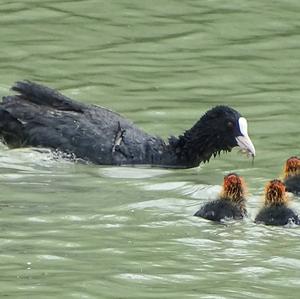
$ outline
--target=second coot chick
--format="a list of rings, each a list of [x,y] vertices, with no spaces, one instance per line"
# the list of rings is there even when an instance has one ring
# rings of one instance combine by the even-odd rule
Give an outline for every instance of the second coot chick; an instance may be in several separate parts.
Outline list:
[[[219,199],[208,203],[201,207],[194,215],[200,217],[210,220],[219,222],[227,218],[238,219],[242,219],[247,213],[245,205],[246,201],[245,197],[246,189],[244,181],[241,177],[234,173],[230,173],[224,177],[223,187]]]
[[[296,215],[294,211],[287,206],[288,200],[284,183],[281,180],[275,179],[266,184],[265,193],[264,206],[256,217],[255,220],[256,223],[262,223],[266,225],[282,226],[288,224],[300,224],[299,220],[298,215]]]
[[[291,192],[297,195],[300,195],[300,158],[293,156],[288,159],[285,164],[284,169],[284,182],[286,186],[286,191]]]

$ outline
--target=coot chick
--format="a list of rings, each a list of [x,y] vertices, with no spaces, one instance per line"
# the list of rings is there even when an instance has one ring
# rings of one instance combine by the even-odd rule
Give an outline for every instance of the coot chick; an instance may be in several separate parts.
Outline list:
[[[267,183],[265,190],[264,207],[260,211],[256,217],[255,220],[256,223],[262,223],[266,225],[282,226],[288,224],[294,223],[299,225],[299,219],[297,215],[293,210],[287,207],[288,199],[286,192],[286,189],[284,184],[281,180],[275,179]]]
[[[284,169],[284,178],[283,180],[286,186],[286,190],[293,193],[297,195],[300,195],[300,160],[298,157],[294,156],[288,159],[285,164]]]
[[[178,137],[170,137],[167,143],[161,138],[147,134],[121,115],[102,107],[76,102],[49,88],[29,81],[17,82],[11,89],[19,94],[5,97],[0,105],[0,134],[9,147],[24,147],[28,146],[49,148],[74,155],[78,158],[97,164],[108,165],[130,165],[141,164],[179,168],[189,168],[198,166],[200,162],[204,162],[223,151],[230,151],[233,147],[238,146],[243,150],[254,157],[255,149],[247,133],[247,120],[235,110],[226,106],[217,106],[206,112],[194,126]]]
[[[224,177],[224,180],[221,193],[220,198],[214,201],[208,203],[201,207],[194,215],[200,217],[210,220],[217,221],[219,222],[227,218],[238,219],[244,218],[247,214],[246,207],[245,208],[246,198],[245,200],[246,187],[243,178],[234,173],[230,173]]]

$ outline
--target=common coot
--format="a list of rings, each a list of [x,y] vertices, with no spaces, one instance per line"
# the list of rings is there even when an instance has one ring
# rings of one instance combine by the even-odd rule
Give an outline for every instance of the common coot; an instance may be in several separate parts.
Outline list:
[[[144,164],[164,167],[187,168],[195,167],[223,151],[230,151],[233,147],[238,146],[254,158],[255,149],[248,135],[246,119],[237,111],[227,106],[217,106],[206,112],[194,126],[177,137],[170,137],[167,143],[161,138],[144,132],[130,121],[118,114],[105,108],[93,105],[76,102],[66,97],[55,90],[29,81],[23,81],[15,84],[12,88],[18,94],[4,97],[0,107],[0,134],[9,147],[24,147],[28,146],[49,148],[74,155],[78,158],[97,164],[108,165],[129,165]]]

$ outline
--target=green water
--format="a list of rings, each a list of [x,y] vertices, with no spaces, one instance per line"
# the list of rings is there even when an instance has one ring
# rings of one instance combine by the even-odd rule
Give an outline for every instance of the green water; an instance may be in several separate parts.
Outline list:
[[[300,231],[296,228],[275,228],[256,225],[252,222],[260,207],[264,185],[268,180],[280,176],[285,158],[299,153],[300,43],[300,1],[292,1],[162,1],[120,0],[110,1],[82,0],[72,1],[28,0],[16,1],[2,0],[0,4],[0,95],[8,95],[10,86],[17,80],[28,79],[49,85],[76,99],[105,106],[122,113],[147,131],[165,137],[178,134],[192,125],[204,111],[217,104],[228,104],[240,111],[248,120],[250,135],[256,147],[257,155],[254,165],[237,151],[221,156],[198,168],[187,170],[171,170],[107,167],[74,164],[67,161],[53,160],[50,153],[37,153],[32,150],[8,150],[3,144],[0,149],[0,298],[173,298],[268,298],[298,298],[300,289]],[[249,219],[223,226],[192,217],[202,203],[217,196],[223,175],[233,170],[244,176],[249,188],[248,208],[250,213]],[[300,213],[300,199],[295,198],[291,204]]]

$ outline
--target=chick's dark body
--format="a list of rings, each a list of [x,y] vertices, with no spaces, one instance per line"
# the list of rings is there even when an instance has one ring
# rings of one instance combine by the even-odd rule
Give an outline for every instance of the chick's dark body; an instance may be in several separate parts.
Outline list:
[[[255,219],[256,224],[257,223],[262,223],[266,225],[281,226],[285,225],[289,223],[300,224],[300,222],[297,214],[291,209],[283,205],[281,206],[276,206],[264,207],[258,214]]]
[[[199,211],[198,211],[193,215],[196,216],[201,217],[206,219],[219,222],[227,218],[230,219],[234,219],[236,220],[241,219],[245,216],[241,209],[229,200],[223,199],[219,199],[208,203],[201,207]]]

